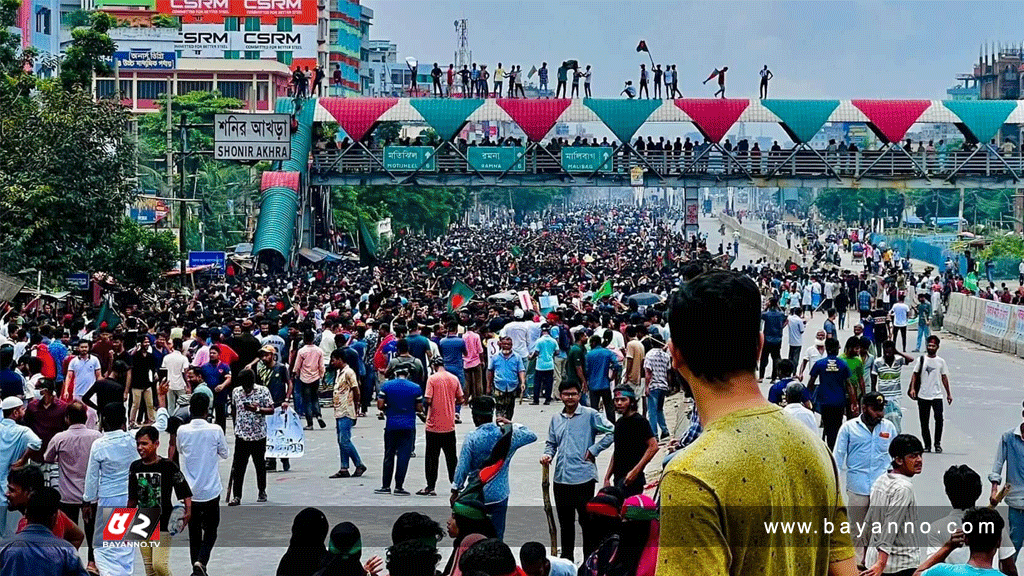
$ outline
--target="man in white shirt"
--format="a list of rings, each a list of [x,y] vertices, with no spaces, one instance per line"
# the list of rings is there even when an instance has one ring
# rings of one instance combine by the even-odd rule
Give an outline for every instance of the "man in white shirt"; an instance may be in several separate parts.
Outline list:
[[[880,392],[868,392],[861,398],[861,413],[859,417],[845,422],[839,431],[833,453],[839,471],[846,471],[847,508],[851,525],[858,525],[865,519],[872,487],[876,479],[887,471],[889,465],[888,448],[896,433],[894,425],[883,417],[886,401]],[[863,557],[867,534],[857,534],[854,538],[855,553],[858,560]]]
[[[783,412],[793,418],[807,426],[815,435],[819,434],[819,426],[814,413],[804,405],[805,387],[798,382],[792,382],[786,387],[785,396],[787,404],[783,409]]]
[[[913,364],[914,370],[908,392],[909,397],[917,401],[925,452],[931,452],[932,440],[929,428],[929,412],[934,409],[935,417],[935,453],[942,453],[941,440],[943,425],[943,396],[949,405],[953,402],[949,386],[948,369],[945,360],[936,355],[941,341],[935,334],[928,337],[926,348],[927,354]]]
[[[825,347],[825,341],[827,336],[823,329],[816,332],[814,345],[803,352],[802,357],[796,377],[797,380],[803,380],[805,370],[813,366],[817,361],[826,356]]]
[[[178,427],[176,443],[182,471],[193,493],[191,518],[188,524],[190,555],[194,573],[205,574],[212,550],[217,538],[217,532],[220,520],[219,502],[222,486],[218,468],[218,459],[227,459],[229,453],[223,430],[218,426],[207,421],[209,410],[209,399],[203,394],[194,394],[190,401],[191,422]]]
[[[902,349],[905,354],[906,351],[907,329],[910,313],[910,309],[905,303],[905,297],[900,297],[899,301],[890,309],[889,316],[892,320],[893,329],[892,340],[895,343],[898,335],[902,334]]]
[[[804,331],[807,322],[802,318],[800,309],[794,306],[790,309],[790,314],[786,321],[789,351],[788,356],[794,367],[799,364]]]
[[[165,378],[168,383],[167,403],[169,411],[173,412],[177,406],[179,398],[190,392],[185,376],[185,372],[189,367],[189,361],[182,352],[182,339],[174,339],[172,344],[173,350],[162,359],[161,370],[165,371]]]

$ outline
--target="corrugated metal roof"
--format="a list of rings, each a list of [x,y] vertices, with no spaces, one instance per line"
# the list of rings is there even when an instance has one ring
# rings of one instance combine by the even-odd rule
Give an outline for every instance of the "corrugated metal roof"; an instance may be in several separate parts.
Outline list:
[[[290,256],[295,229],[298,206],[298,198],[294,191],[279,187],[275,187],[265,191],[263,195],[257,229],[255,234],[253,250],[256,255],[265,250],[272,250],[278,253],[287,260]]]

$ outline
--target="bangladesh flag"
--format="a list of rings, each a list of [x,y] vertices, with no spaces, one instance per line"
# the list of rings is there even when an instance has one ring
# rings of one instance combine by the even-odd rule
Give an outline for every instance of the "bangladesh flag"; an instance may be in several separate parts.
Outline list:
[[[594,293],[592,297],[592,301],[597,301],[606,296],[610,296],[613,292],[612,283],[610,279],[605,281],[605,282],[598,291]]]
[[[120,322],[120,318],[113,309],[110,296],[104,298],[96,319],[96,328],[103,328],[114,329]]]
[[[453,285],[448,296],[448,312],[456,311],[467,304],[476,294],[468,285],[460,281],[456,280]]]

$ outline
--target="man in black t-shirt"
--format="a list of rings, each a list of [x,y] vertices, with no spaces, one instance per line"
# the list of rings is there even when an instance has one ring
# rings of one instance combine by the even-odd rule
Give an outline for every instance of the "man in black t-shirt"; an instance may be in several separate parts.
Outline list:
[[[613,483],[621,489],[626,497],[641,494],[644,488],[646,479],[644,469],[649,461],[654,457],[658,450],[658,445],[648,420],[637,413],[637,398],[632,388],[628,386],[615,387],[614,405],[618,416],[614,424],[614,450],[604,479],[605,487]]]
[[[174,506],[172,500],[172,489],[178,499],[184,502],[183,524],[187,525],[191,515],[191,502],[192,492],[184,476],[176,464],[169,460],[158,456],[157,451],[159,447],[159,432],[153,426],[145,426],[136,433],[137,448],[140,458],[131,464],[129,470],[128,500],[127,504],[128,508],[160,509],[160,546],[153,548],[141,548],[144,563],[159,573],[169,573],[170,534],[168,530],[169,519]]]
[[[131,393],[131,404],[129,420],[129,424],[132,428],[136,425],[141,402],[145,401],[146,413],[145,425],[149,425],[155,422],[154,387],[159,366],[150,348],[150,344],[148,338],[141,338],[138,347],[131,355],[130,370],[128,376],[128,385],[125,391],[124,400],[128,402]]]
[[[874,325],[873,332],[873,338],[876,348],[876,356],[882,356],[882,346],[885,341],[889,340],[889,329],[888,324],[889,318],[886,304],[883,300],[879,299],[875,309],[871,311],[871,317]]]

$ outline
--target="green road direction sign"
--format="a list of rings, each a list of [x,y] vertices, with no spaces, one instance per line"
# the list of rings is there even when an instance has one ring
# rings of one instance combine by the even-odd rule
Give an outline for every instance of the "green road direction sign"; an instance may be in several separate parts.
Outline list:
[[[394,172],[413,172],[417,170],[428,172],[437,172],[435,148],[427,146],[389,146],[384,148],[384,165],[387,170]]]
[[[613,152],[612,147],[569,147],[561,149],[561,160],[563,168],[568,172],[595,172],[600,166],[602,171],[612,171],[612,162],[610,158]],[[601,166],[603,162],[605,166]]]
[[[497,147],[477,146],[468,148],[467,157],[471,167],[480,172],[505,172],[520,155],[524,153],[525,149],[521,147]],[[524,154],[509,172],[526,172],[525,160]]]

